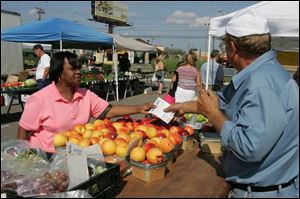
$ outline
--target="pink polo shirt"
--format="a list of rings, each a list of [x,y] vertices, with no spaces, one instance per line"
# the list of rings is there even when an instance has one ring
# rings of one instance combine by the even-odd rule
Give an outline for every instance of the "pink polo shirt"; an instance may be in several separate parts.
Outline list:
[[[88,123],[91,117],[97,118],[107,107],[109,103],[99,97],[94,93],[89,90],[81,88],[76,89],[73,100],[70,102],[63,98],[56,87],[54,81],[50,85],[35,93],[29,97],[25,105],[25,109],[18,124],[23,128],[34,133],[29,138],[30,146],[32,147],[39,148],[47,152],[55,152],[55,149],[52,143],[53,137],[56,133],[70,129],[79,124],[84,124]]]

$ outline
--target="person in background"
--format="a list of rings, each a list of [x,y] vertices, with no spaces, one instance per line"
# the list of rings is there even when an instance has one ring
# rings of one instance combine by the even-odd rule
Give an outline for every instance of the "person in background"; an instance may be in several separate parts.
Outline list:
[[[17,138],[20,139],[28,140],[31,147],[38,148],[50,153],[54,153],[55,149],[52,141],[55,134],[64,131],[71,129],[76,125],[89,123],[90,117],[102,119],[116,117],[119,116],[140,113],[146,114],[149,109],[154,107],[153,103],[149,103],[138,105],[112,105],[105,101],[89,90],[83,88],[79,88],[81,81],[81,75],[79,63],[77,56],[71,52],[65,51],[67,52],[59,52],[54,55],[51,60],[49,73],[52,84],[30,96],[26,102],[24,111],[19,122],[19,126]]]
[[[276,197],[299,198],[299,88],[289,73],[278,62],[275,51],[271,50],[271,36],[266,18],[252,10],[236,12],[225,28],[225,40],[227,59],[238,72],[227,87],[215,95],[211,91],[201,90],[197,102],[174,103],[164,111],[201,113],[206,117],[220,135],[223,152],[223,159],[222,164],[227,182],[231,185],[231,191],[227,197],[244,198],[272,198]]]
[[[208,81],[208,85],[209,89],[211,89],[215,91],[220,89],[220,84],[223,83],[222,73],[221,73],[223,68],[219,62],[220,56],[220,52],[217,50],[215,49],[211,51],[210,56],[211,60],[209,70]],[[201,76],[203,84],[206,85],[206,78],[207,62],[205,62],[201,67]],[[219,70],[218,78],[215,77],[217,77],[217,73]],[[223,78],[224,76],[224,71],[223,73]]]
[[[196,91],[202,87],[200,71],[196,67],[196,63],[197,59],[195,54],[193,52],[189,52],[188,54],[184,56],[184,60],[182,64],[180,64],[178,68],[176,70],[178,73],[178,81],[177,88],[175,94],[175,98],[176,102],[182,102],[189,101],[195,98],[196,96]]]
[[[155,63],[155,76],[157,80],[158,84],[158,89],[157,93],[161,95],[164,87],[164,65],[160,58],[158,58],[160,57],[156,58]]]
[[[126,51],[119,61],[119,66],[120,72],[126,73],[125,72],[129,71],[130,67],[131,69],[131,64],[129,59],[128,58],[128,54]]]
[[[51,83],[51,82],[48,77],[49,70],[50,64],[50,59],[49,55],[44,52],[44,49],[42,45],[38,44],[33,47],[33,52],[39,59],[37,67],[30,69],[30,71],[36,70],[36,79],[38,84],[38,88],[41,89],[45,87]]]

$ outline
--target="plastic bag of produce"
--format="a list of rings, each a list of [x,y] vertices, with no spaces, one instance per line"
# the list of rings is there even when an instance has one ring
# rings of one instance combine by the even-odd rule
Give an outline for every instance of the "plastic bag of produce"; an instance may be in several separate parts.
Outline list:
[[[45,170],[36,176],[27,176],[27,177],[17,181],[17,194],[24,197],[29,197],[41,195],[47,195],[59,192],[65,192],[67,189],[69,181],[68,171],[67,170],[66,155],[64,151],[60,151],[60,153],[53,155],[52,160],[48,165],[47,170]]]
[[[87,191],[83,190],[78,190],[74,191],[71,191],[59,193],[56,193],[51,195],[39,196],[35,198],[92,198],[92,197]]]
[[[39,149],[35,148],[29,148],[29,142],[25,140],[10,140],[1,144],[1,170],[9,171],[16,174],[21,175],[40,175],[40,172],[45,171],[49,169],[49,161],[47,160],[47,156],[45,152]]]

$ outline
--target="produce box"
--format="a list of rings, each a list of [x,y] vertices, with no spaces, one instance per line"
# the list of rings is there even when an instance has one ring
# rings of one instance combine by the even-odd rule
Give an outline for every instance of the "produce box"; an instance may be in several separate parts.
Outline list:
[[[100,197],[109,198],[115,197],[121,190],[122,186],[122,183],[120,173],[120,169],[118,164],[114,164],[106,163],[107,167],[107,170],[97,175],[92,177],[87,181],[80,184],[72,188],[71,190],[86,190],[91,196],[96,198]]]
[[[194,141],[194,137],[193,135],[189,135],[187,136],[181,136],[182,140],[182,145],[181,149],[184,150],[191,149],[193,147]]]
[[[222,153],[221,146],[221,142],[220,137],[217,133],[211,132],[202,132],[204,133],[200,133],[200,143],[201,151],[204,152],[218,154]]]
[[[130,160],[130,161],[132,165],[132,175],[138,179],[144,182],[149,183],[153,181],[164,179],[165,175],[166,166],[168,162],[168,159],[167,159],[162,162],[158,164],[152,165],[154,164],[145,164],[137,162]]]

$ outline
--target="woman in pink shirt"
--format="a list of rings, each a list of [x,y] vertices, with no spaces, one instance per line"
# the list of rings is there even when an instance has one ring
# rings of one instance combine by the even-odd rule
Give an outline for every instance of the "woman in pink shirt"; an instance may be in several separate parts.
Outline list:
[[[140,113],[146,114],[149,109],[153,107],[153,103],[149,103],[140,105],[111,105],[106,101],[102,99],[88,89],[79,88],[81,81],[81,76],[79,64],[77,56],[70,52],[58,52],[51,58],[50,65],[49,74],[52,84],[37,92],[31,96],[26,103],[25,108],[20,120],[17,138],[27,140],[29,141],[31,147],[38,148],[51,153],[56,151],[52,143],[53,136],[57,133],[63,131],[73,128],[75,125],[88,123],[91,117],[103,119],[105,117],[110,118],[125,115]]]

